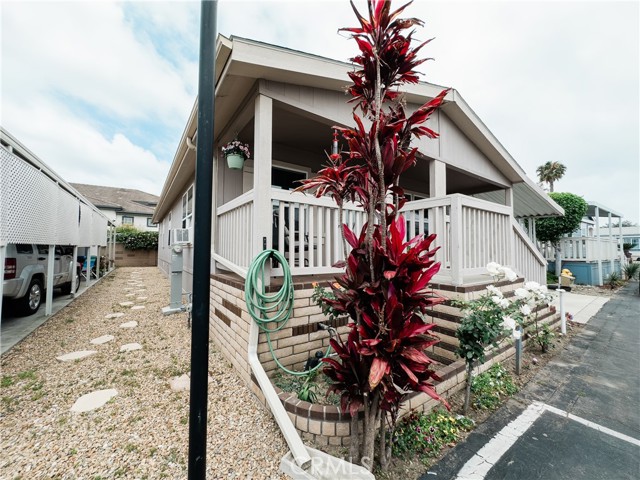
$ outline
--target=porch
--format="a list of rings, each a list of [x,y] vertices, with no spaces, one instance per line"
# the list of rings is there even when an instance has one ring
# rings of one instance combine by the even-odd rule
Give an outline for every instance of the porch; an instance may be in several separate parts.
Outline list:
[[[587,237],[566,237],[561,240],[560,245],[562,268],[567,268],[574,274],[576,284],[593,285],[602,285],[607,277],[613,272],[619,273],[625,260],[621,250],[621,246],[617,238],[609,238]],[[555,271],[555,249],[549,245],[542,245],[541,249],[548,263],[549,272]]]
[[[332,266],[344,258],[338,208],[330,198],[321,198],[271,187],[259,202],[271,207],[267,213],[270,228],[261,235],[256,230],[256,197],[253,189],[217,208],[215,235],[212,256],[221,269],[233,272],[243,277],[256,251],[266,248],[274,248],[287,258],[294,276],[329,274],[339,274],[341,270]],[[436,233],[435,246],[440,247],[435,258],[442,266],[434,282],[453,285],[465,285],[490,281],[486,274],[486,264],[493,261],[511,267],[523,278],[543,283],[546,278],[546,261],[511,214],[512,208],[460,194],[453,194],[438,198],[427,198],[408,202],[402,210],[406,223],[407,239],[422,234]],[[356,204],[347,204],[344,208],[344,222],[353,230],[359,233],[366,220],[366,213]],[[271,270],[272,278],[284,275],[281,266],[274,264]]]

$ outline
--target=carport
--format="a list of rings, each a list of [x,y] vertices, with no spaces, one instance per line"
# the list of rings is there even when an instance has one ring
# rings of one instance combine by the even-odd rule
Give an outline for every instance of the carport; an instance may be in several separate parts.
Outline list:
[[[77,260],[79,251],[89,259],[94,254],[97,258],[95,279],[100,277],[99,247],[107,246],[107,268],[111,271],[114,267],[115,226],[110,223],[108,218],[6,130],[0,126],[0,222],[0,265],[5,266],[6,246],[10,244],[37,244],[49,246],[49,252],[55,252],[55,246],[73,246],[73,258]],[[54,255],[49,253],[46,267],[47,271],[45,314],[50,316],[52,309]],[[72,283],[71,296],[76,290],[76,279],[74,274]],[[87,286],[94,282],[89,273],[86,277]],[[0,299],[3,292],[3,286],[0,282]],[[0,319],[3,312],[0,301]]]

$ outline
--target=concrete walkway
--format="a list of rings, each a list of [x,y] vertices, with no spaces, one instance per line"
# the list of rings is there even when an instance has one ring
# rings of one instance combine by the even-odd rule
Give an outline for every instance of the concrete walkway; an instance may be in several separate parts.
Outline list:
[[[564,311],[572,314],[574,322],[585,324],[609,301],[609,297],[585,295],[568,292],[564,292],[562,295],[564,306]],[[559,311],[560,295],[556,294],[553,304]]]
[[[81,281],[78,291],[72,296],[63,294],[58,290],[53,290],[52,312],[50,316],[45,316],[45,303],[44,299],[39,309],[35,314],[28,316],[17,316],[7,305],[3,305],[0,326],[0,355],[4,354],[44,323],[50,318],[63,308],[72,302],[86,291],[104,278],[104,276],[97,280],[91,280],[88,287],[86,281]]]
[[[640,301],[637,282],[632,282],[610,299],[563,351],[543,368],[521,393],[516,395],[420,478],[445,480],[573,479],[634,480],[640,477]]]

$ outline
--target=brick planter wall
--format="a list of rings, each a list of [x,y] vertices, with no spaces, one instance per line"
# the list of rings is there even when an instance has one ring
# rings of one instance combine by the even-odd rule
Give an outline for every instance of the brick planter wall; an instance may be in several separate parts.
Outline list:
[[[266,404],[261,391],[251,372],[247,357],[249,327],[252,320],[249,316],[244,298],[244,283],[239,277],[223,274],[217,274],[210,277],[211,290],[210,319],[211,339],[262,403]],[[294,307],[293,314],[285,328],[271,335],[272,344],[279,361],[289,369],[301,371],[305,361],[317,351],[326,349],[329,339],[328,333],[317,329],[317,322],[329,323],[318,306],[312,303],[312,282],[294,281]],[[351,415],[341,413],[338,407],[317,405],[299,400],[294,393],[284,392],[276,388],[284,407],[303,439],[315,441],[318,445],[349,445]],[[446,399],[464,387],[466,375],[464,361],[456,359],[454,351],[459,343],[455,337],[455,331],[462,318],[460,310],[446,302],[436,306],[430,312],[427,320],[437,324],[435,331],[442,342],[426,351],[429,356],[440,363],[436,371],[443,380],[436,384],[436,391]],[[459,287],[447,285],[433,285],[434,292],[450,299],[469,300],[485,293],[487,284]],[[497,362],[501,362],[515,354],[511,339],[507,339],[496,349],[487,354],[487,362],[476,369],[476,374],[483,372]],[[425,393],[409,395],[400,413],[402,415],[411,410],[429,411],[439,404]],[[270,377],[278,368],[269,350],[265,334],[259,336],[258,357]],[[559,316],[547,308],[540,309],[540,322],[556,326],[560,321]],[[522,285],[523,279],[510,283],[505,281],[494,283],[507,296],[513,295],[513,291]],[[348,331],[345,319],[334,325],[343,337]],[[271,286],[268,290],[275,291],[279,286]]]

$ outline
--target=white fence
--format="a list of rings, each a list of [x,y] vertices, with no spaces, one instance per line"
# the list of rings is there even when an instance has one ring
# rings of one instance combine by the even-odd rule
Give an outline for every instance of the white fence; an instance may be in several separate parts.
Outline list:
[[[602,238],[592,237],[569,237],[561,240],[560,247],[563,261],[571,261],[594,262],[600,261],[615,260],[620,258],[619,244],[617,239]],[[549,245],[543,245],[543,252],[546,259],[551,261],[555,260],[555,249]]]
[[[11,243],[27,243],[86,246],[107,244],[108,219],[91,205],[86,203],[49,175],[4,148],[0,148],[0,245]]]

